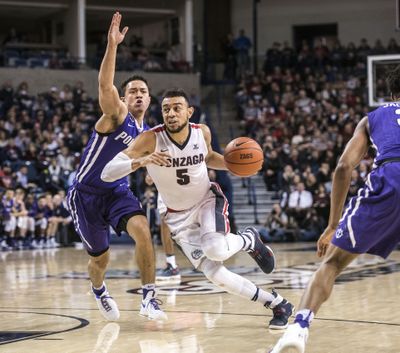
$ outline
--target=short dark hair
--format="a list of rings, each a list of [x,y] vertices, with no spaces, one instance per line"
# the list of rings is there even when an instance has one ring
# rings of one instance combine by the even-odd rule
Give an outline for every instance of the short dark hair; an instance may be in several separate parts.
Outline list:
[[[125,89],[129,82],[134,81],[143,81],[146,85],[150,93],[150,91],[149,86],[147,81],[144,77],[135,74],[130,77],[123,82],[120,87],[120,92],[122,96],[125,94]]]
[[[179,97],[183,97],[189,106],[190,106],[189,100],[188,96],[184,90],[180,88],[175,88],[167,90],[166,90],[163,95],[162,100],[163,100],[166,98]]]
[[[400,64],[390,71],[386,79],[386,82],[389,90],[393,97],[397,97],[400,98]]]

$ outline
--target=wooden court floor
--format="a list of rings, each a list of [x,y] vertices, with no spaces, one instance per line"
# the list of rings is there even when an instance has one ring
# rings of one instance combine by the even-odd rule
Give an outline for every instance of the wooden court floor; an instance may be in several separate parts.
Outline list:
[[[11,252],[0,252],[0,353],[51,353],[55,352],[82,353],[192,353],[266,353],[279,336],[266,329],[272,314],[259,304],[220,291],[198,273],[192,271],[186,259],[179,255],[178,262],[183,271],[182,283],[178,285],[168,285],[160,288],[159,296],[170,319],[164,323],[150,321],[138,315],[141,296],[137,270],[131,247],[117,245],[112,247],[112,254],[107,283],[111,293],[119,305],[121,316],[119,323],[109,323],[103,320],[90,293],[86,270],[87,259],[84,251],[72,248]],[[395,251],[387,262],[368,256],[360,257],[339,279],[331,299],[321,310],[313,324],[307,352],[312,353],[345,353],[400,352],[400,308],[399,304],[400,282],[400,251]],[[263,288],[276,288],[282,295],[297,304],[303,289],[318,262],[312,243],[274,244],[278,265],[274,273],[268,276],[258,271],[252,259],[245,253],[237,255],[226,263],[228,267],[252,280]],[[157,264],[159,268],[164,267],[161,249],[157,248]]]

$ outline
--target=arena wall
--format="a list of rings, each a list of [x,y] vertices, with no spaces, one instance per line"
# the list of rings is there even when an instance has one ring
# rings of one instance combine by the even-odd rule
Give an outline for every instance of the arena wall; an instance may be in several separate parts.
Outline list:
[[[275,40],[281,42],[288,40],[292,45],[292,26],[334,23],[338,23],[338,36],[342,43],[346,45],[352,40],[357,46],[361,38],[367,38],[370,45],[373,45],[376,39],[381,39],[386,46],[388,41],[392,37],[399,41],[400,33],[395,31],[396,20],[395,13],[395,0],[338,0],[334,1],[318,0],[261,0],[258,4],[258,45],[260,54],[264,54],[266,49],[270,47]],[[232,0],[232,30],[236,37],[240,28],[244,28],[250,39],[252,35],[252,6],[249,6],[250,1]]]
[[[94,70],[60,70],[17,68],[0,68],[0,85],[6,81],[10,81],[14,87],[23,81],[27,82],[29,86],[29,94],[36,94],[47,91],[54,86],[61,89],[64,84],[74,85],[78,81],[84,82],[85,89],[91,97],[97,97],[98,93],[98,71]],[[152,93],[156,95],[167,88],[178,87],[182,88],[190,94],[200,95],[200,74],[159,73],[152,73],[144,72],[140,74],[148,80]],[[115,83],[118,88],[120,84],[133,73],[121,71],[116,73],[115,78]]]

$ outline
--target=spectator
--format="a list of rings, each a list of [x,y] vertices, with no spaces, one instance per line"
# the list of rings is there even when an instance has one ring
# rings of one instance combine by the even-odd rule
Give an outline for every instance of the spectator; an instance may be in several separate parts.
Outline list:
[[[278,192],[279,190],[278,182],[279,172],[282,168],[280,159],[276,150],[272,150],[269,154],[265,159],[265,162],[263,168],[263,175],[265,184],[268,191],[273,191]]]
[[[315,241],[318,239],[324,228],[323,228],[315,209],[311,208],[307,210],[304,218],[301,223],[300,230],[297,234],[299,241]]]
[[[263,226],[259,231],[259,232],[264,243],[273,242],[279,242],[287,240],[287,232],[288,218],[286,214],[282,210],[279,204],[274,204],[271,212],[268,216]]]
[[[288,207],[287,211],[290,218],[292,218],[290,223],[300,225],[306,214],[308,210],[313,204],[313,198],[311,192],[305,190],[305,186],[303,182],[299,182],[296,186],[296,190],[289,194]]]
[[[235,39],[233,45],[236,51],[236,59],[239,77],[248,71],[250,67],[250,63],[249,50],[252,46],[251,40],[245,35],[245,31],[242,28],[239,32],[239,36]]]
[[[47,237],[46,248],[54,248],[59,246],[60,244],[67,245],[69,244],[68,235],[68,225],[71,224],[72,219],[63,203],[63,197],[59,194],[57,194],[52,197],[52,208],[51,215],[48,220]],[[58,241],[57,243],[56,236]]]
[[[223,77],[226,79],[230,80],[234,80],[236,76],[236,50],[234,44],[234,37],[232,33],[228,33],[224,40],[223,41],[222,45],[222,49],[224,53],[224,58],[225,64]]]

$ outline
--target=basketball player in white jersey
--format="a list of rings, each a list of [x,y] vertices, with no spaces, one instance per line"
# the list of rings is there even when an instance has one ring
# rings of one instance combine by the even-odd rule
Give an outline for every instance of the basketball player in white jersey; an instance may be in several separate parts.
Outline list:
[[[164,123],[144,132],[124,151],[120,153],[104,167],[101,177],[103,181],[111,182],[145,165],[167,207],[165,221],[170,229],[173,239],[182,249],[195,268],[201,271],[214,284],[229,292],[259,303],[273,311],[273,317],[269,324],[270,329],[285,329],[294,306],[272,289],[272,294],[259,288],[248,280],[228,270],[222,263],[240,250],[248,251],[265,273],[272,272],[275,262],[273,251],[262,243],[256,230],[250,226],[238,234],[230,233],[228,214],[228,203],[218,184],[210,182],[207,171],[207,166],[214,169],[226,170],[223,156],[213,151],[211,145],[211,134],[209,128],[202,124],[188,123],[194,109],[189,106],[187,95],[181,90],[166,91],[162,101],[162,112]]]

